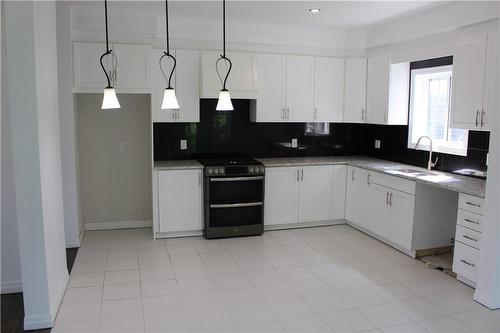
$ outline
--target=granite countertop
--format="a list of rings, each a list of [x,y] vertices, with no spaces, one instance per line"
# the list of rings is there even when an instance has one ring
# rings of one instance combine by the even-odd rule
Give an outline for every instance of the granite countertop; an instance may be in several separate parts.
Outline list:
[[[485,191],[486,181],[480,179],[432,170],[432,175],[425,175],[413,176],[403,173],[398,173],[398,170],[407,169],[424,172],[429,172],[424,168],[394,162],[361,156],[327,156],[325,157],[308,157],[286,158],[263,158],[257,159],[267,167],[274,167],[324,165],[346,164],[382,173],[439,187],[454,191],[481,197],[485,197]]]
[[[201,165],[198,161],[194,160],[170,160],[166,161],[155,161],[154,164],[154,168],[160,170],[172,170],[193,169],[203,169],[203,165]]]

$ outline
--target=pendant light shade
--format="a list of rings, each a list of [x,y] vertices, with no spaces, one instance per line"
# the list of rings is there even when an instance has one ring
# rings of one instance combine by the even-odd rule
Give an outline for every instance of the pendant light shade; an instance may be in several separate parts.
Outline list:
[[[121,107],[117,98],[116,93],[114,88],[110,87],[104,89],[104,93],[103,98],[101,109],[118,109]]]
[[[176,67],[176,58],[170,53],[169,48],[169,36],[168,13],[168,0],[165,0],[165,9],[166,31],[166,50],[163,54],[159,61],[159,66],[162,73],[167,83],[167,87],[164,91],[163,101],[162,102],[161,109],[179,109],[179,105],[176,97],[175,90],[171,84],[172,77]],[[172,62],[172,68],[168,77],[168,79],[162,66],[162,61],[165,59],[170,59]]]
[[[166,109],[178,109],[179,105],[175,94],[175,89],[173,88],[166,88],[164,91],[163,101],[161,107],[161,109],[165,110]]]
[[[108,25],[107,4],[107,0],[105,0],[105,22],[106,44],[106,52],[100,56],[100,61],[101,67],[105,74],[107,81],[107,85],[104,91],[103,100],[102,104],[101,109],[114,109],[121,108],[117,98],[115,90],[113,87],[110,76],[115,79],[116,75],[117,65],[118,63],[117,58],[113,52],[109,47],[108,38]],[[112,71],[109,75],[104,65],[103,59],[109,56],[113,57],[114,61],[113,60],[114,66]]]
[[[231,100],[229,91],[226,87],[227,80],[231,71],[232,67],[232,62],[226,57],[225,36],[225,0],[223,0],[223,19],[222,24],[223,22],[223,53],[216,62],[216,70],[220,80],[222,84],[222,88],[219,93],[219,97],[218,102],[216,108],[217,111],[230,111],[234,110]],[[223,80],[220,74],[218,65],[222,62],[226,62],[228,66],[227,67],[227,71]]]
[[[230,92],[226,89],[222,89],[219,93],[218,104],[217,102],[216,110],[219,111],[233,111],[234,109],[231,100],[230,96]]]

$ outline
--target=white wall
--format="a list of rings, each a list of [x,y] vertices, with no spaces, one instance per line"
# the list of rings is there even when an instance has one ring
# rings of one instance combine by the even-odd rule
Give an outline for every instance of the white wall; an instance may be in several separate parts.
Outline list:
[[[60,146],[57,73],[56,20],[54,1],[35,2],[15,2],[5,2],[5,19],[7,63],[7,92],[10,120],[16,208],[25,312],[24,329],[52,327],[69,278],[66,266]]]
[[[20,260],[18,238],[16,209],[13,164],[11,147],[10,126],[10,121],[6,95],[6,63],[5,59],[6,53],[6,48],[2,46],[1,53],[1,70],[2,74],[1,81],[1,94],[2,98],[1,103],[1,205],[1,284],[0,293],[21,292],[22,286]],[[2,9],[1,26],[2,33],[1,40],[5,41],[4,12]]]
[[[86,230],[132,226],[151,226],[151,203],[150,130],[151,126],[150,113],[150,95],[118,94],[121,110],[101,111],[102,94],[76,94],[79,153],[80,194],[82,211],[82,218]]]

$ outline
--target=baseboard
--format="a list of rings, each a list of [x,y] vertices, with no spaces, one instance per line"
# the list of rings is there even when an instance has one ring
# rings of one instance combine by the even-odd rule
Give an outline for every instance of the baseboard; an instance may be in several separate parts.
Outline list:
[[[83,242],[84,237],[85,233],[85,229],[83,225],[80,231],[79,238],[80,242],[80,246]]]
[[[345,224],[348,222],[344,219],[334,219],[332,220],[328,220],[308,222],[292,223],[287,224],[267,225],[264,222],[264,231],[269,231],[287,229],[303,228],[314,227],[328,226],[333,225]]]
[[[493,297],[488,293],[484,293],[476,289],[475,293],[474,294],[474,300],[492,310],[495,310],[500,308],[500,303],[494,301]]]
[[[84,230],[104,230],[117,229],[138,228],[151,227],[152,225],[151,220],[132,220],[130,221],[119,221],[97,222],[89,222],[84,224]]]
[[[0,293],[3,294],[17,293],[22,292],[22,280],[15,280],[13,281],[2,281],[1,284],[0,289]]]

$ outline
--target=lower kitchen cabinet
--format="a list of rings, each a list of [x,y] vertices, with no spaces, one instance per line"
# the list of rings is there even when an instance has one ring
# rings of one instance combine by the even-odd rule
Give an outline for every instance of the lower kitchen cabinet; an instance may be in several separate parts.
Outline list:
[[[343,209],[332,204],[334,193],[338,193],[338,197],[345,198],[345,165],[334,166],[330,165],[322,165],[318,166],[282,167],[266,168],[264,217],[265,226],[279,227],[279,225],[288,225],[292,226],[298,223],[325,221],[344,218]]]
[[[399,246],[405,249],[412,249],[412,241],[414,221],[415,201],[415,196],[404,192],[396,191],[390,191],[390,197],[391,215],[390,219],[389,232],[388,238]]]
[[[157,194],[158,224],[156,227],[156,232],[163,233],[174,233],[174,235],[188,235],[203,229],[202,222],[202,209],[203,205],[202,198],[202,170],[193,170],[161,170],[157,171]]]

